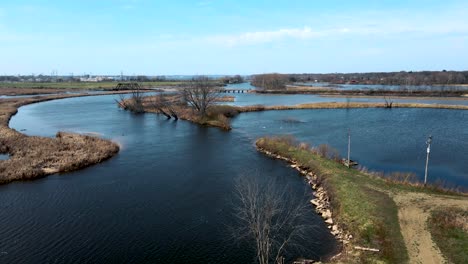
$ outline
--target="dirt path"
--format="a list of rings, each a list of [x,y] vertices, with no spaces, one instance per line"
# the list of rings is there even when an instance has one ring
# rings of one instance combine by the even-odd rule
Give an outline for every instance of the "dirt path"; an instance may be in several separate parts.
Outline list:
[[[427,220],[430,215],[430,211],[438,207],[449,207],[453,206],[468,210],[468,197],[458,199],[452,197],[431,195],[420,193],[410,193],[404,192],[394,195],[393,197],[399,209],[398,214],[402,235],[403,235],[410,259],[410,263],[428,263],[432,264],[447,263],[439,249],[434,242],[427,227]]]

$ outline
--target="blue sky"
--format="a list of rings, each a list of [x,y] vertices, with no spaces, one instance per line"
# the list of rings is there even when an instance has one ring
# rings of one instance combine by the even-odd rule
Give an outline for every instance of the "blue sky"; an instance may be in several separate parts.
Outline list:
[[[126,74],[166,75],[173,74],[249,74],[267,72],[293,73],[314,72],[318,73],[416,70],[468,70],[468,1],[447,0],[443,1],[423,0],[392,1],[382,0],[351,1],[326,0],[252,1],[234,0],[154,1],[146,0],[82,0],[78,1],[26,0],[0,0],[0,74],[50,74],[54,69],[60,74],[118,74],[122,71]]]

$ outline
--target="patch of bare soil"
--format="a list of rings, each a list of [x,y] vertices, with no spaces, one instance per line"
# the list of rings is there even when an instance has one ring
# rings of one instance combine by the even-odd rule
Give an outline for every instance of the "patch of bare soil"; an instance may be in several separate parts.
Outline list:
[[[447,196],[408,192],[401,192],[394,195],[393,197],[399,209],[398,214],[401,231],[405,241],[411,263],[429,263],[434,264],[447,263],[436,244],[432,239],[430,232],[427,226],[427,221],[430,215],[431,210],[441,207],[457,207],[468,210],[468,197],[453,197]]]

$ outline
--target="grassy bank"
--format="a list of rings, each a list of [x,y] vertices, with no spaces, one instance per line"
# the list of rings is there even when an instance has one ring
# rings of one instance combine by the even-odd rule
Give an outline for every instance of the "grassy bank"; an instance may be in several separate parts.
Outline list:
[[[443,207],[442,209],[438,209],[432,212],[428,222],[428,225],[432,236],[445,257],[452,263],[468,263],[468,210],[463,210],[455,208],[448,209]]]
[[[364,108],[389,108],[385,103],[337,102],[309,103],[290,106],[267,106],[261,105],[241,106],[221,105],[223,104],[214,105],[208,110],[207,115],[202,117],[196,114],[191,108],[181,104],[178,102],[171,102],[170,107],[173,111],[177,112],[180,119],[187,120],[202,125],[217,127],[227,130],[231,130],[230,118],[234,117],[241,113],[248,112],[253,112],[279,110],[317,109],[341,109]],[[394,103],[391,108],[420,108],[443,109],[447,109],[468,110],[468,106],[464,105],[427,104],[413,103]],[[161,111],[157,110],[151,102],[154,98],[154,96],[150,96],[143,99],[143,106],[144,112],[160,113]],[[221,97],[219,102],[230,102],[234,101],[234,97],[228,97]]]
[[[262,105],[240,106],[234,106],[226,105],[218,106],[217,111],[229,117],[237,116],[235,115],[246,112],[254,112],[278,110],[289,110],[312,109],[343,109],[366,108],[388,108],[385,103],[377,103],[355,102],[322,102],[318,103],[311,103],[301,104],[289,106],[266,106]],[[391,108],[418,108],[441,109],[447,109],[468,110],[468,105],[457,105],[435,104],[407,103],[393,103]]]
[[[310,103],[302,104],[291,106],[276,106],[244,107],[240,108],[240,112],[260,111],[271,110],[283,110],[306,109],[336,109],[359,108],[388,108],[385,103],[376,103],[354,102],[324,102],[322,103]],[[468,105],[456,105],[434,104],[410,103],[393,103],[391,108],[420,108],[443,109],[451,109],[468,110]]]
[[[350,245],[346,246],[340,260],[349,263],[373,263],[381,261],[385,263],[404,263],[418,259],[419,255],[418,246],[414,251],[409,245],[415,237],[403,237],[401,230],[401,225],[407,225],[400,214],[399,210],[403,200],[394,197],[401,197],[406,198],[408,193],[421,193],[422,198],[417,198],[423,202],[427,195],[446,194],[443,190],[439,191],[432,188],[423,188],[419,183],[401,182],[404,177],[383,178],[375,175],[354,169],[349,169],[336,161],[337,157],[336,152],[325,146],[311,148],[305,144],[299,144],[293,139],[286,137],[265,137],[257,140],[255,144],[258,148],[286,158],[298,164],[304,169],[317,175],[322,187],[328,192],[333,216],[341,227],[354,236]],[[461,195],[462,199],[457,196],[451,197],[438,197],[441,205],[454,198],[456,203],[464,205],[468,204],[465,196]],[[361,246],[379,249],[379,252],[353,251],[354,246]],[[421,207],[425,204],[414,203],[413,199],[406,199],[410,202],[408,206],[417,206]],[[418,226],[424,225],[424,218],[416,216],[417,222],[422,218],[422,223],[410,222]],[[407,255],[410,248],[410,257]]]
[[[381,99],[383,102],[385,99],[389,100],[389,99],[393,100],[397,99],[416,100],[432,100],[459,101],[468,100],[468,91],[464,95],[457,97],[443,97],[431,96],[433,97],[427,96],[392,96],[390,97],[378,95],[371,96],[369,95],[342,95],[324,94],[320,95],[321,97],[338,98],[352,98],[373,99]]]
[[[9,120],[13,115],[17,113],[17,109],[22,106],[28,104],[57,99],[68,98],[82,96],[90,96],[86,94],[79,95],[59,95],[25,98],[6,99],[0,100],[0,153],[8,153],[11,157],[6,160],[0,160],[0,184],[4,184],[10,182],[20,180],[29,180],[60,172],[65,172],[80,169],[103,161],[117,154],[119,150],[119,146],[111,141],[91,136],[59,132],[55,138],[28,136],[8,127]]]
[[[372,185],[384,183],[377,183],[378,179],[371,178],[355,170],[349,169],[334,161],[320,155],[306,145],[300,145],[290,138],[280,137],[272,137],[270,138],[261,138],[256,141],[256,146],[279,155],[295,161],[306,169],[311,171],[317,175],[331,198],[331,206],[334,219],[346,230],[354,236],[351,247],[345,250],[349,250],[354,246],[377,248],[381,252],[348,252],[341,261],[351,262],[370,263],[374,261],[384,261],[388,263],[401,263],[406,262],[408,258],[398,223],[397,207],[389,195],[376,189]]]
[[[319,95],[340,96],[380,96],[393,97],[397,96],[414,97],[460,97],[468,93],[467,90],[398,90],[371,90],[373,89],[365,90],[340,90],[327,87],[308,87],[304,86],[300,87],[294,86],[290,86],[286,89],[282,90],[257,90],[254,92],[264,94],[315,94]]]

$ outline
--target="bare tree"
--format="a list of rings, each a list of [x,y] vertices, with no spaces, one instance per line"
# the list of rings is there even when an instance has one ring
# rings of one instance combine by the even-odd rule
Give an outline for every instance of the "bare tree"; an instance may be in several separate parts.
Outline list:
[[[126,98],[125,94],[120,94],[120,100],[116,100],[116,101],[120,107],[126,110],[129,110],[135,113],[142,113],[144,112],[143,101],[143,94],[140,90],[139,88],[132,90],[130,97],[131,98]]]
[[[262,185],[255,180],[244,176],[239,178],[236,183],[236,194],[237,202],[234,210],[237,223],[233,233],[236,239],[241,240],[248,241],[255,245],[256,257],[260,264],[277,263],[282,263],[284,260],[284,255],[287,249],[299,248],[302,241],[306,241],[306,236],[311,230],[312,225],[306,224],[305,217],[307,210],[310,210],[304,202],[292,197],[293,192],[284,186],[280,189],[272,182]]]
[[[215,85],[208,77],[204,76],[193,78],[190,85],[182,90],[181,93],[183,99],[186,103],[194,108],[201,116],[205,116],[209,108],[218,100],[219,96],[219,92],[220,88],[215,86]]]
[[[385,95],[384,98],[385,104],[385,108],[392,108],[393,106],[393,100],[391,98],[387,98]]]
[[[175,103],[174,100],[170,101],[164,93],[159,94],[159,95],[152,97],[152,100],[150,101],[150,105],[158,112],[162,114],[168,118],[166,119],[170,119],[172,117],[176,120],[178,120],[178,116],[177,112],[173,107]]]

